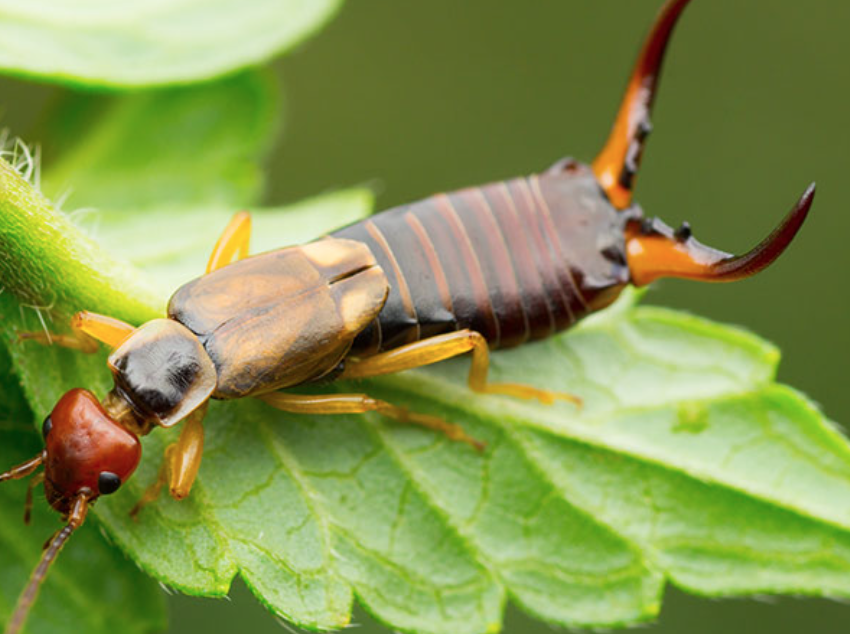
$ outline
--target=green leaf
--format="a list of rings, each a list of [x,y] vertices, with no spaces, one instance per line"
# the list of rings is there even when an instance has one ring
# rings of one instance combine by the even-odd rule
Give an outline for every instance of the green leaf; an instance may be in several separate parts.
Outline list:
[[[341,4],[340,0],[253,0],[247,3],[236,0],[218,0],[200,3],[189,0],[146,2],[139,0],[116,3],[105,0],[86,0],[70,3],[59,0],[1,0],[0,5],[0,68],[12,73],[77,84],[117,87],[132,87],[189,82],[210,78],[265,61],[299,43],[323,25]]]
[[[162,594],[155,583],[144,575],[100,535],[96,522],[92,521],[73,536],[45,583],[27,625],[27,632],[58,634],[65,632],[110,633],[116,631],[138,633],[161,631],[165,626],[165,607]],[[36,495],[32,526],[24,526],[22,516],[26,484],[21,482],[5,484],[0,488],[0,622],[6,622],[40,554],[43,543],[59,525],[56,513],[49,509],[42,496]],[[4,347],[0,348],[0,469],[22,462],[41,451],[42,441],[31,427],[32,415],[11,371],[11,361]]]
[[[15,294],[23,303],[37,310],[54,309],[70,314],[87,306],[99,305],[104,313],[126,321],[150,319],[165,312],[163,300],[137,270],[121,260],[108,255],[71,223],[65,215],[55,210],[46,199],[4,160],[0,160],[0,254],[0,282],[5,290]]]
[[[234,213],[234,208],[164,206],[144,213],[96,212],[80,217],[80,225],[108,251],[129,261],[146,272],[166,298],[182,284],[200,275],[205,269],[212,247]],[[261,252],[312,240],[331,228],[357,221],[366,215],[373,205],[373,195],[368,190],[356,189],[327,194],[283,208],[259,208],[252,211],[252,252]]]
[[[395,424],[379,416],[297,416],[280,413],[257,401],[213,403],[207,420],[207,442],[199,480],[188,501],[163,498],[144,510],[137,524],[126,513],[155,476],[163,449],[176,432],[157,431],[145,439],[143,465],[122,491],[98,504],[97,515],[114,541],[156,579],[192,594],[222,595],[237,572],[271,610],[304,627],[327,628],[344,626],[354,597],[393,629],[421,632],[491,632],[498,629],[507,599],[547,621],[572,626],[620,626],[646,620],[657,614],[665,581],[702,594],[726,596],[773,592],[850,597],[850,445],[804,397],[774,381],[778,352],[751,334],[671,311],[635,306],[629,297],[561,337],[493,355],[493,379],[521,381],[581,395],[586,401],[581,412],[566,404],[549,407],[498,397],[473,396],[465,387],[466,359],[336,389],[361,391],[457,422],[489,445],[483,455],[424,430]],[[110,386],[102,358],[34,346],[12,345],[13,359],[35,414],[44,415],[64,388],[85,383],[101,393]],[[5,299],[2,329],[11,344],[15,329],[35,327],[35,317]],[[19,267],[30,269],[25,250],[18,251]],[[117,283],[109,291],[119,298],[125,292]],[[104,304],[96,299],[89,307],[100,312]]]
[[[189,88],[175,88],[125,95],[100,95],[89,93],[67,93],[55,107],[41,136],[60,149],[59,161],[52,161],[42,180],[43,191],[53,199],[67,198],[64,206],[69,209],[80,207],[114,211],[136,211],[190,205],[195,207],[210,206],[237,208],[257,201],[262,193],[264,178],[259,159],[265,156],[275,138],[282,103],[276,81],[268,73],[248,72],[217,82]]]
[[[62,156],[41,178],[46,193],[67,199],[68,208],[85,207],[73,213],[79,224],[75,226],[5,162],[0,163],[0,212],[4,217],[0,233],[0,250],[10,256],[0,260],[0,279],[5,287],[34,309],[53,308],[69,314],[98,302],[106,313],[130,322],[142,315],[147,319],[163,314],[167,297],[152,280],[127,264],[127,253],[147,237],[146,252],[167,249],[173,236],[162,232],[155,223],[167,203],[170,214],[180,204],[194,206],[191,230],[180,235],[189,237],[208,225],[213,233],[225,224],[209,225],[201,217],[201,209],[218,218],[260,198],[263,177],[257,160],[267,150],[277,124],[279,103],[276,86],[266,74],[254,72],[193,89],[171,89],[123,97],[71,96],[58,106],[47,134]],[[83,225],[88,235],[99,235],[99,224],[104,214],[113,218],[125,216],[137,224],[115,244],[110,257],[77,229]],[[115,294],[104,281],[103,271],[124,294]],[[38,172],[32,161],[20,161],[30,175]],[[143,215],[148,208],[157,209],[148,222]],[[57,269],[70,272],[55,280]]]

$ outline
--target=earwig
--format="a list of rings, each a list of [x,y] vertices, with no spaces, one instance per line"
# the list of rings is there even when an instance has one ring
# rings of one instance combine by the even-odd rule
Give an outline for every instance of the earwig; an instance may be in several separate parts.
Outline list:
[[[489,351],[551,336],[612,303],[627,285],[642,286],[666,276],[721,283],[750,277],[770,265],[788,246],[805,220],[815,193],[811,185],[777,228],[753,249],[738,257],[698,243],[687,223],[675,230],[657,219],[649,219],[631,199],[646,141],[663,58],[673,28],[689,0],[667,0],[641,50],[608,141],[590,166],[565,158],[544,173],[438,195],[375,215],[313,242],[249,257],[250,215],[237,213],[215,246],[205,275],[178,288],[169,302],[167,316],[136,327],[106,316],[81,311],[72,318],[71,334],[21,333],[21,338],[93,352],[100,341],[113,349],[108,359],[115,387],[100,400],[86,389],[72,389],[61,398],[42,426],[46,448],[36,457],[0,475],[0,481],[28,477],[40,467],[48,503],[68,522],[50,541],[7,626],[7,634],[19,633],[51,563],[100,495],[112,494],[133,474],[141,458],[140,436],[184,422],[178,441],[167,449],[158,478],[132,509],[135,516],[167,486],[175,500],[188,497],[200,465],[204,435],[202,422],[209,400],[254,397],[287,412],[321,414],[378,412],[396,420],[423,426],[482,451],[485,447],[455,424],[362,394],[299,395],[279,390],[317,382],[371,377],[427,365],[469,352],[472,360],[468,381],[471,391],[550,402],[560,399],[580,405],[579,397],[523,385],[488,382]]]

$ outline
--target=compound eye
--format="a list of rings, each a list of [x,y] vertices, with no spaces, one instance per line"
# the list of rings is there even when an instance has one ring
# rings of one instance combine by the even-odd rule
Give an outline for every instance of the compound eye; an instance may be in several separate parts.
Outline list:
[[[107,471],[105,471],[100,473],[98,480],[98,489],[100,494],[106,495],[111,494],[118,490],[122,483],[118,475]]]
[[[51,430],[53,425],[51,416],[49,414],[45,419],[42,426],[42,434],[44,439],[46,440]]]

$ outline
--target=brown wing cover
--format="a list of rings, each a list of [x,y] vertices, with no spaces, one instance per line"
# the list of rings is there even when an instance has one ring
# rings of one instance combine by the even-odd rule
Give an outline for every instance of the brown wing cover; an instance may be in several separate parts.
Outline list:
[[[484,335],[492,348],[509,347],[547,336],[569,327],[588,313],[610,303],[629,280],[625,257],[624,225],[633,214],[617,211],[606,199],[589,167],[567,159],[542,174],[436,195],[419,202],[395,208],[335,232],[332,236],[358,240],[368,244],[389,278],[391,292],[379,316],[356,340],[352,352],[364,356],[460,328],[470,328]]]
[[[307,245],[282,249],[241,260],[184,285],[170,299],[168,315],[183,324],[198,336],[217,369],[218,382],[214,396],[218,398],[237,398],[299,384],[321,377],[334,369],[348,351],[355,336],[377,316],[388,294],[388,280],[367,246],[353,240],[325,239]]]

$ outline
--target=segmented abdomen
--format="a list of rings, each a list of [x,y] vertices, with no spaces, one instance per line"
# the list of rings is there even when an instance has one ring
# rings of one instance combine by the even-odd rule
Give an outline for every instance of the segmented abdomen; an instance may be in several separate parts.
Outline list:
[[[529,340],[540,339],[568,327],[591,310],[583,285],[585,275],[576,259],[575,239],[605,216],[603,225],[616,227],[622,240],[622,227],[613,209],[600,195],[593,175],[582,173],[525,177],[433,196],[419,202],[392,209],[338,231],[331,235],[366,242],[389,279],[391,290],[379,317],[357,337],[351,353],[366,355],[457,329],[470,328],[483,334],[493,348],[514,346]]]

